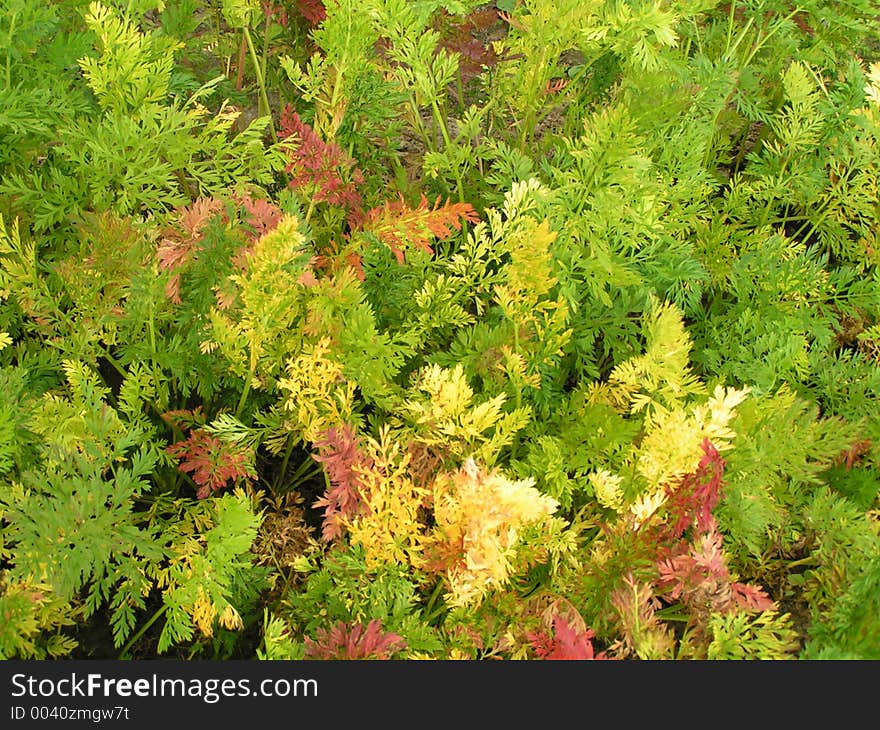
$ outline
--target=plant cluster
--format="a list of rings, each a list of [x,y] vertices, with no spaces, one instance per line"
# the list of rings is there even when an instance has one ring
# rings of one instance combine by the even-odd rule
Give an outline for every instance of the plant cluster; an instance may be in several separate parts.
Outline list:
[[[0,658],[507,659],[880,659],[880,3],[770,0],[72,0],[0,0],[0,553]]]

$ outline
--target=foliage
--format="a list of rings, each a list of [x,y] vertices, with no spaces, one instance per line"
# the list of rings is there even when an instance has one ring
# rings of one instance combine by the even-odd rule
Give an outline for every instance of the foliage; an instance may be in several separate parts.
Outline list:
[[[880,408],[880,70],[877,2],[519,0],[491,3],[456,0],[309,0],[280,4],[244,0],[114,3],[0,1],[0,561],[0,658],[137,657],[304,659],[752,660],[877,659],[880,642]]]

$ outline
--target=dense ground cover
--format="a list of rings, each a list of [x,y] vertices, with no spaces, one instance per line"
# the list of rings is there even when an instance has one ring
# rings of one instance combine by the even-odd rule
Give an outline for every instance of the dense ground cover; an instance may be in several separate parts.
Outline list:
[[[539,659],[880,659],[880,277],[880,2],[664,0],[334,0],[0,1],[0,624],[0,657]]]

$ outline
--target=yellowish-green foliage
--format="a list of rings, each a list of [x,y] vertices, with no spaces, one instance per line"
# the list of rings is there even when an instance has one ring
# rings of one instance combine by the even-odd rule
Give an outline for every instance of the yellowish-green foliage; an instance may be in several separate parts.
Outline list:
[[[366,514],[351,520],[347,525],[353,543],[364,547],[366,566],[373,567],[385,563],[395,563],[419,569],[424,563],[425,526],[421,508],[427,505],[428,491],[414,483],[408,472],[410,457],[397,442],[392,441],[387,429],[383,429],[378,439],[369,439],[366,444],[366,453],[370,461],[370,467],[356,471],[366,507]]]
[[[188,522],[189,530],[181,531],[171,548],[171,558],[167,567],[157,574],[157,585],[163,592],[164,609],[169,616],[158,644],[163,648],[193,635],[193,628],[197,628],[203,637],[212,637],[217,626],[229,629],[241,629],[243,625],[240,613],[236,605],[238,574],[249,567],[253,559],[250,551],[262,518],[253,512],[250,496],[238,489],[234,494],[224,495],[202,519]]]
[[[430,447],[457,459],[472,457],[484,464],[493,464],[500,450],[509,444],[514,434],[528,422],[528,409],[504,410],[506,397],[503,393],[481,403],[474,404],[475,395],[460,364],[450,370],[434,365],[425,368],[420,372],[413,388],[414,396],[404,400],[401,406],[404,422],[415,443]]]
[[[717,386],[711,397],[704,402],[695,403],[688,408],[654,412],[645,421],[645,435],[640,445],[639,454],[636,464],[637,471],[645,479],[649,489],[660,488],[676,477],[695,471],[702,454],[700,446],[707,438],[719,452],[729,450],[736,435],[729,426],[735,415],[735,409],[748,395],[748,389],[736,389]]]
[[[603,468],[591,473],[588,479],[601,506],[623,512],[628,504],[636,525],[642,524],[663,502],[663,490],[683,475],[695,472],[704,453],[700,446],[707,440],[720,452],[731,450],[736,435],[730,425],[736,414],[736,408],[749,396],[749,387],[739,389],[718,385],[707,399],[704,384],[691,373],[689,355],[693,346],[680,314],[673,304],[656,302],[645,327],[646,344],[645,353],[626,360],[613,370],[607,384],[597,384],[590,390],[589,397],[609,404],[624,412],[642,416],[642,436],[637,447],[633,448],[627,461],[630,468],[615,474]]]
[[[97,34],[101,51],[100,58],[84,57],[79,60],[79,64],[88,83],[104,110],[140,112],[143,106],[164,101],[174,66],[174,53],[182,44],[169,43],[157,38],[149,39],[144,37],[134,25],[118,15],[115,11],[99,2],[92,2],[85,18],[87,26]]]
[[[235,288],[236,306],[232,310],[229,295],[223,306],[212,307],[210,314],[210,338],[203,341],[202,350],[208,352],[218,350],[226,359],[232,372],[246,379],[251,386],[266,387],[286,354],[296,352],[301,345],[301,337],[294,326],[303,313],[303,274],[308,263],[305,239],[298,229],[299,220],[291,215],[281,219],[277,227],[259,238],[244,254],[243,271],[230,275],[229,280]]]
[[[550,296],[558,280],[552,272],[550,247],[556,237],[546,220],[539,223],[529,216],[524,216],[506,227],[505,245],[511,258],[504,270],[505,282],[495,285],[494,294],[502,312],[512,322],[514,330],[513,347],[504,348],[502,367],[519,387],[540,387],[540,374],[538,368],[549,363],[550,358],[561,356],[572,332],[567,326],[568,310],[565,300],[560,295]],[[522,352],[537,351],[527,364]]]
[[[278,380],[278,387],[285,395],[283,409],[292,416],[292,430],[301,434],[306,441],[314,441],[329,428],[350,422],[352,418],[356,384],[344,378],[341,364],[328,357],[329,342],[325,337],[308,350],[288,360],[285,376]]]
[[[704,394],[705,388],[691,370],[690,356],[693,344],[685,328],[681,313],[673,303],[654,300],[653,305],[643,324],[643,335],[646,341],[645,353],[629,359],[615,367],[610,374],[607,384],[595,384],[594,389],[595,397],[599,397],[615,407],[627,406],[631,412],[636,413],[644,409],[673,407],[682,403],[690,396]]]
[[[0,237],[0,658],[47,658],[80,651],[108,657],[319,658],[706,659],[880,658],[878,482],[880,431],[880,75],[877,2],[695,1],[435,0],[32,2],[0,2]]]
[[[29,659],[56,659],[69,654],[76,647],[76,642],[65,634],[64,630],[74,626],[78,617],[77,612],[63,597],[55,595],[49,585],[35,581],[20,581],[10,584],[4,579],[0,585],[0,614],[4,619],[0,634],[0,659],[24,658]]]

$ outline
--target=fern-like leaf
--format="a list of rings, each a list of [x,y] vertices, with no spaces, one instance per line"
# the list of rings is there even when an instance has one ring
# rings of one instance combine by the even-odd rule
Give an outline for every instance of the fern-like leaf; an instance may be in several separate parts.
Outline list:
[[[290,141],[289,152],[290,160],[285,169],[292,176],[289,185],[292,189],[304,191],[312,196],[313,200],[341,206],[349,210],[356,218],[360,213],[362,198],[356,187],[364,183],[363,173],[355,166],[355,162],[335,143],[323,141],[312,128],[301,119],[288,105],[282,112],[279,137]]]
[[[306,649],[305,658],[312,659],[364,660],[369,659],[383,660],[391,658],[394,653],[406,648],[406,642],[398,635],[392,632],[383,632],[381,623],[374,619],[369,622],[366,627],[359,623],[349,624],[340,621],[329,630],[318,629],[316,641],[306,637],[305,642]]]
[[[318,451],[312,458],[323,464],[329,478],[331,486],[323,497],[319,498],[312,506],[324,509],[322,539],[328,543],[342,536],[345,528],[345,521],[354,518],[366,509],[366,504],[360,492],[359,472],[369,468],[369,459],[359,448],[359,440],[348,424],[338,428],[331,428],[326,431],[324,437],[314,444]]]
[[[363,226],[364,230],[371,232],[391,249],[400,265],[404,263],[406,250],[411,246],[430,254],[434,253],[429,241],[436,239],[445,239],[461,229],[463,220],[475,224],[479,221],[479,217],[473,207],[468,203],[441,203],[440,197],[431,208],[426,198],[423,194],[419,203],[414,209],[408,206],[402,196],[399,201],[388,202],[367,212]]]
[[[235,482],[241,479],[256,479],[253,449],[246,444],[225,442],[200,428],[195,430],[184,440],[168,446],[166,450],[168,454],[179,460],[179,470],[190,474],[198,487],[197,496],[201,499],[226,486],[231,481]]]

